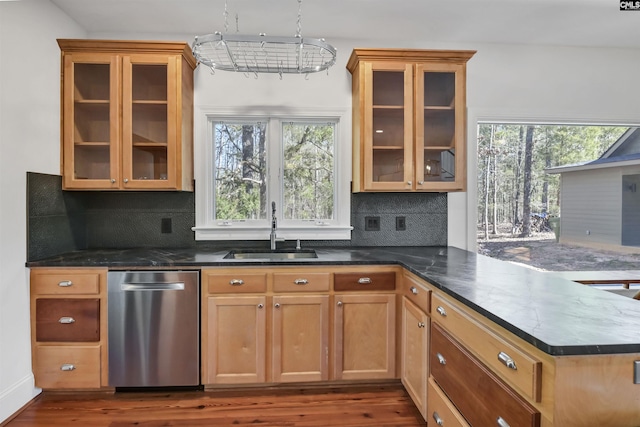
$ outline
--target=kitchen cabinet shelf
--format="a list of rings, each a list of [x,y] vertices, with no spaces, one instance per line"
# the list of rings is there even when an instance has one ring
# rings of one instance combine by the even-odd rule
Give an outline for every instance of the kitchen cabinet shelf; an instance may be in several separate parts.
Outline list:
[[[466,95],[466,64],[475,52],[469,51],[382,49],[354,49],[346,67],[352,74],[352,93],[354,117],[353,134],[353,192],[373,191],[464,191],[466,187]],[[382,151],[381,146],[395,146],[397,150]]]
[[[193,190],[193,73],[196,63],[187,44],[178,42],[162,42],[59,39],[58,43],[62,53],[62,172],[64,190]]]

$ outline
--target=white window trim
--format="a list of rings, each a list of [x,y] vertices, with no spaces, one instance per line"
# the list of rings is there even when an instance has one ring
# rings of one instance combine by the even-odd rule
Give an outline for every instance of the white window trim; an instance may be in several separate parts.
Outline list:
[[[211,198],[213,194],[213,173],[212,162],[213,156],[211,120],[219,120],[227,118],[247,118],[251,120],[259,118],[284,118],[296,120],[336,120],[335,177],[337,188],[335,196],[336,207],[334,220],[330,222],[315,221],[284,221],[278,214],[278,226],[277,235],[278,239],[293,240],[351,240],[350,209],[351,156],[351,110],[342,108],[311,108],[248,107],[234,108],[198,107],[195,116],[197,122],[195,127],[194,166],[196,206],[196,225],[192,229],[195,233],[195,240],[269,240],[271,229],[271,218],[261,224],[214,220],[213,204]],[[273,194],[270,190],[279,172],[268,170],[268,193]],[[281,203],[277,201],[277,210]]]

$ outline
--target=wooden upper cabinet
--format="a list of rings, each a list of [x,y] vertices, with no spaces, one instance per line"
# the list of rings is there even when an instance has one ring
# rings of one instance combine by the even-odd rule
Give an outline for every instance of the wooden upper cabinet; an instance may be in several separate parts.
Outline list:
[[[62,53],[62,165],[63,185],[65,189],[160,190],[193,190],[193,73],[196,63],[187,44],[175,42],[151,42],[60,39],[58,43]]]
[[[352,75],[353,117],[353,192],[372,191],[464,191],[466,187],[466,63],[476,51],[414,50],[388,49],[354,49],[347,65]]]

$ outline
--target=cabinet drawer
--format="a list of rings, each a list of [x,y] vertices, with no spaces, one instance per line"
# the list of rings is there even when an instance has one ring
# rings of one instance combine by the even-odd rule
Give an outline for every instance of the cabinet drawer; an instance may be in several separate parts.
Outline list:
[[[430,309],[431,291],[425,288],[412,278],[405,276],[403,281],[402,290],[403,295],[409,300],[413,302],[417,306],[426,313],[430,313]]]
[[[330,273],[313,273],[302,272],[298,273],[273,273],[273,288],[274,292],[286,292],[329,291],[330,283]]]
[[[434,292],[432,299],[433,310],[432,319],[440,324],[462,343],[486,365],[522,394],[533,401],[540,402],[541,396],[542,362],[531,356],[502,338],[465,314]]]
[[[395,290],[395,286],[396,272],[380,272],[368,273],[365,272],[361,273],[334,273],[334,291],[370,291]]]
[[[36,342],[91,342],[100,340],[100,299],[71,299],[50,298],[36,300]]]
[[[243,273],[239,270],[237,274],[203,274],[203,280],[207,285],[208,292],[211,294],[230,293],[261,293],[266,292],[267,277],[266,273]]]
[[[451,427],[470,427],[466,421],[449,400],[432,378],[429,378],[428,382],[427,401],[428,401],[427,406],[429,412],[427,415],[427,419],[428,423],[435,422],[435,425],[439,425]]]
[[[33,294],[67,295],[78,294],[98,294],[100,291],[100,273],[95,271],[91,272],[59,272],[61,273],[40,272],[36,270],[32,270],[31,275],[31,286]]]
[[[101,387],[100,376],[100,346],[35,346],[34,374],[36,386],[43,388],[51,388],[55,389],[66,388],[97,388]]]
[[[437,383],[471,425],[478,426],[506,425],[514,427],[536,427],[540,426],[540,413],[478,361],[440,327],[436,324],[432,324],[430,360],[431,374]],[[497,420],[504,420],[502,424]]]

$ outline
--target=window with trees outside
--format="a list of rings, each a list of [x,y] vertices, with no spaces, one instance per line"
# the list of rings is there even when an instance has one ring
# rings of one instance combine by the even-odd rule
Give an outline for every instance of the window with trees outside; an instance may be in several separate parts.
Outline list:
[[[207,152],[204,159],[195,160],[206,173],[196,172],[197,176],[203,176],[206,188],[196,194],[197,213],[196,240],[268,240],[271,229],[272,202],[275,202],[278,228],[277,237],[281,239],[350,239],[350,223],[348,154],[341,147],[350,142],[341,135],[340,117],[278,116],[222,117],[211,115],[207,117]]]

